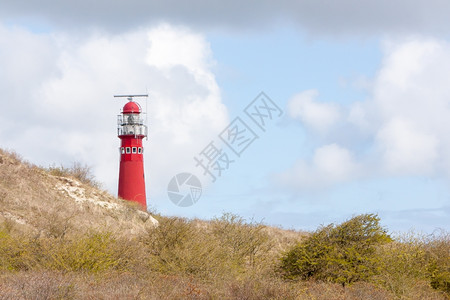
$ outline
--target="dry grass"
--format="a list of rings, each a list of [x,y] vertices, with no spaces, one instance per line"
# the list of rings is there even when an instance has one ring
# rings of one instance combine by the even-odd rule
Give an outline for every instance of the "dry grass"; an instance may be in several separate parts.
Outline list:
[[[447,232],[427,238],[413,236],[405,237],[378,249],[384,263],[384,271],[367,282],[360,281],[348,286],[318,281],[285,281],[278,272],[282,254],[303,240],[309,233],[271,227],[230,214],[208,221],[158,216],[159,226],[155,227],[148,215],[140,211],[134,206],[117,199],[86,181],[84,183],[66,172],[62,174],[24,162],[16,154],[0,150],[0,299],[169,299],[324,299],[448,299],[449,257],[450,246]]]
[[[74,177],[67,177],[51,175],[55,172],[23,162],[17,154],[0,150],[0,222],[14,224],[15,230],[41,236],[61,237],[95,229],[100,230],[106,230],[127,236],[146,231],[149,226],[153,226],[150,216],[125,202],[114,197],[105,191],[100,190],[95,186],[82,182]],[[84,173],[78,167],[68,174]],[[84,177],[91,178],[85,173]]]
[[[67,273],[43,271],[39,272],[33,272],[6,273],[0,276],[0,299],[37,299],[147,299],[151,300],[196,299],[200,300],[207,299],[256,300],[262,299],[285,300],[295,299],[300,300],[379,300],[402,299],[423,299],[434,300],[447,299],[441,294],[422,286],[418,286],[411,290],[409,295],[397,298],[388,292],[373,284],[361,282],[345,288],[338,284],[315,282],[290,283],[275,279],[249,278],[242,280],[232,280],[225,282],[218,282],[206,283],[193,277],[183,276],[170,276],[153,273],[144,277],[129,273],[121,273],[111,272],[100,277],[95,275],[80,273]]]

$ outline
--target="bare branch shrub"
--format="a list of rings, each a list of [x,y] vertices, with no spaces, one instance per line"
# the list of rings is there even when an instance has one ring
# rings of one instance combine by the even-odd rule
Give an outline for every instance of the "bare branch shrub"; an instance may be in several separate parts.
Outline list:
[[[76,179],[85,184],[87,184],[98,189],[101,185],[95,180],[95,176],[92,173],[91,167],[87,165],[83,165],[78,162],[74,162],[71,167],[65,167],[61,165],[60,167],[52,166],[47,169],[49,173],[55,176],[66,177],[72,177]]]

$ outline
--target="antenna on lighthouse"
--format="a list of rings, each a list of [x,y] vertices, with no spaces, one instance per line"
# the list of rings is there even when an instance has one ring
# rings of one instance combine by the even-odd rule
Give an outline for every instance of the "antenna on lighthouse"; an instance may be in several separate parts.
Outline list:
[[[128,98],[129,101],[131,97],[131,99],[132,99],[136,97],[148,97],[148,94],[142,94],[138,95],[114,95],[114,97],[124,97]]]

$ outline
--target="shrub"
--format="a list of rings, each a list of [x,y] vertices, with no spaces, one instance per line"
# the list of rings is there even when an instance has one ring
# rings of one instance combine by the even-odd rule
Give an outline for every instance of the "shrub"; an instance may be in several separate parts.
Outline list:
[[[448,294],[450,294],[450,234],[447,232],[443,232],[439,235],[433,235],[428,242],[425,247],[427,254],[428,264],[427,269],[429,276],[431,286],[436,289],[446,292]]]
[[[373,279],[373,281],[395,295],[400,298],[408,298],[409,293],[414,295],[416,287],[427,281],[427,263],[426,254],[424,250],[423,240],[415,236],[409,235],[400,238],[394,242],[390,243],[379,248],[377,252],[382,268],[380,272]]]
[[[448,233],[443,232],[439,235],[432,235],[428,236],[411,233],[397,237],[395,242],[389,244],[379,248],[378,253],[382,263],[382,270],[379,275],[375,276],[374,281],[400,298],[419,298],[418,293],[423,292],[430,293],[425,289],[431,287],[439,291],[450,293],[450,241]]]
[[[158,227],[150,228],[147,236],[143,239],[143,243],[148,252],[148,266],[153,270],[165,273],[180,274],[194,274],[200,276],[209,276],[213,270],[217,270],[222,261],[220,258],[220,248],[210,236],[206,235],[190,221],[182,218],[172,217],[167,218],[160,218]]]
[[[78,162],[74,162],[71,167],[65,167],[61,165],[60,167],[52,166],[48,168],[49,173],[55,176],[72,177],[78,180],[83,183],[90,185],[90,186],[98,188],[101,185],[95,180],[95,176],[92,173],[91,167],[87,165],[83,165]]]
[[[229,259],[233,260],[238,265],[248,265],[254,268],[266,252],[270,251],[271,246],[268,235],[264,230],[263,232],[264,226],[260,223],[251,222],[247,224],[244,219],[236,215],[229,213],[225,213],[220,218],[216,218],[212,221],[211,226],[212,233],[226,253]]]
[[[194,275],[205,278],[219,277],[223,278],[245,273],[250,270],[272,269],[271,263],[265,263],[264,259],[270,244],[261,224],[253,223],[248,224],[241,218],[230,214],[226,214],[208,224],[196,221],[173,217],[165,218],[160,218],[158,227],[149,229],[148,235],[142,240],[148,250],[148,264],[151,269],[164,273]]]
[[[133,249],[132,245],[124,240],[115,239],[110,233],[94,232],[87,234],[73,237],[72,239],[45,239],[41,240],[43,257],[42,261],[46,268],[64,271],[84,271],[94,273],[111,270],[125,270],[130,269],[134,262]]]
[[[281,270],[287,278],[294,279],[313,279],[338,283],[343,285],[358,281],[363,281],[378,273],[381,267],[380,259],[376,254],[376,248],[381,245],[391,241],[391,239],[384,229],[379,224],[379,217],[374,214],[363,214],[355,217],[337,226],[333,224],[320,228],[304,241],[285,253],[281,260]]]
[[[0,228],[0,270],[26,270],[30,268],[33,264],[33,258],[30,249],[31,248],[29,242],[24,238],[20,236],[13,236],[3,228]]]

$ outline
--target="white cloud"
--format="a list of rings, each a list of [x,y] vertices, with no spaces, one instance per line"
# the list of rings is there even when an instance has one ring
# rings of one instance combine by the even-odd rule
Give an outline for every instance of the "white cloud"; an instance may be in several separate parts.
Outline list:
[[[351,132],[361,132],[353,135],[353,140],[343,146],[358,157],[357,161],[351,161],[365,171],[353,173],[361,177],[394,176],[443,176],[450,177],[450,136],[448,132],[450,125],[450,44],[445,41],[427,38],[416,37],[398,41],[386,41],[383,46],[384,54],[383,62],[371,85],[371,97],[364,101],[356,102],[347,107],[336,108],[331,111],[341,111],[343,118],[333,118],[334,114],[322,109],[316,108],[320,113],[308,113],[306,107],[316,105],[312,100],[318,93],[309,91],[301,93],[302,97],[295,96],[289,104],[290,117],[299,118],[313,129],[317,129],[318,124],[322,124],[321,117],[336,120],[322,127],[321,143],[328,145],[340,140],[340,134],[334,128],[345,128]],[[316,160],[323,146],[319,145],[313,157],[296,167],[295,172],[288,170],[284,175],[292,179],[286,181],[308,182],[307,173],[318,174],[325,177],[321,180],[325,182],[332,172],[315,172],[315,170],[324,170]],[[341,174],[340,178],[355,178]],[[326,166],[333,166],[328,160]]]
[[[284,185],[297,189],[312,189],[323,188],[355,178],[359,176],[360,168],[356,162],[352,154],[349,150],[336,144],[329,144],[316,149],[310,162],[303,160],[298,160],[294,167],[276,176],[278,182]]]
[[[209,45],[203,36],[183,27],[161,25],[148,30],[144,29],[120,35],[92,34],[85,39],[64,34],[40,35],[0,26],[0,59],[2,66],[0,88],[7,96],[2,103],[6,109],[0,110],[0,139],[3,147],[15,149],[29,160],[46,166],[55,163],[69,164],[76,161],[92,165],[99,180],[105,183],[108,189],[115,193],[117,183],[119,155],[117,150],[120,142],[116,135],[116,116],[125,103],[113,98],[113,94],[130,93],[145,93],[147,87],[150,96],[148,101],[149,141],[144,143],[147,185],[150,197],[163,193],[171,176],[184,171],[198,172],[192,157],[202,150],[212,138],[226,126],[228,119],[226,107],[221,103],[220,90],[210,69],[214,62]],[[173,48],[177,51],[164,51]]]
[[[427,175],[433,172],[437,166],[438,160],[438,151],[439,141],[434,135],[424,133],[418,128],[414,128],[414,125],[402,120],[393,120],[381,127],[376,136],[376,143],[380,148],[382,165],[386,171],[392,174],[421,175]]]
[[[327,103],[315,101],[318,95],[318,90],[307,90],[293,96],[288,103],[288,113],[290,117],[299,120],[308,127],[319,132],[326,132],[340,120],[340,114],[338,106],[333,103]]]
[[[175,32],[169,24],[163,24],[149,31],[148,36],[151,46],[148,52],[146,61],[151,65],[161,68],[170,68],[178,65],[182,65],[197,73],[205,75],[207,69],[211,67],[214,63],[211,56],[212,54],[210,50],[209,45],[201,34],[195,34],[186,28],[180,28]]]
[[[391,174],[408,174],[439,175],[449,167],[450,157],[449,153],[450,137],[447,132],[450,127],[450,44],[440,40],[421,38],[414,38],[395,43],[389,41],[385,46],[385,58],[382,68],[375,79],[373,95],[373,99],[367,101],[366,110],[372,125],[375,145],[381,150],[381,156],[382,166]]]

